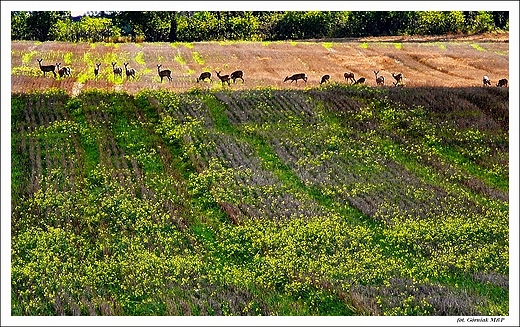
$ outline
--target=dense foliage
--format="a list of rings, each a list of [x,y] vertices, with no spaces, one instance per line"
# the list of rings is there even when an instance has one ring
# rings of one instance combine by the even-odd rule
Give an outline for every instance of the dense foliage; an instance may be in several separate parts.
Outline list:
[[[194,91],[180,94],[162,90],[145,90],[134,96],[118,92],[84,91],[74,98],[60,91],[12,95],[11,113],[12,193],[12,315],[509,315],[508,88],[375,88],[334,84],[305,90]]]
[[[114,42],[133,41],[166,42],[187,41],[185,42],[220,40],[275,40],[393,35],[436,35],[450,33],[479,33],[500,30],[509,30],[509,12],[504,11],[333,11],[242,12],[234,11],[211,12],[207,11],[195,12],[135,11],[93,12],[74,21],[70,16],[70,12],[38,11],[12,11],[11,16],[11,40],[55,40],[76,42],[81,41],[101,41]]]

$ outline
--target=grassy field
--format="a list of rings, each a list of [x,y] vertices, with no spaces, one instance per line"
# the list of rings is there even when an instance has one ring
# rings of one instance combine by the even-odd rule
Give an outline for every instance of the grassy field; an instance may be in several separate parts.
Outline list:
[[[493,87],[376,87],[333,82],[324,86],[281,88],[269,86],[250,89],[195,88],[181,93],[162,88],[123,92],[85,88],[73,97],[66,89],[13,93],[11,103],[11,164],[12,228],[11,315],[172,315],[179,316],[244,315],[353,316],[376,315],[435,316],[509,315],[509,89]],[[58,82],[52,78],[33,77],[38,80]]]

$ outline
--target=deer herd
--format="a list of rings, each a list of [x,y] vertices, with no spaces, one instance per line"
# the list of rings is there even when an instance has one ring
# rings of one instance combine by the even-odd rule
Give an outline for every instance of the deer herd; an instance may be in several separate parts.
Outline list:
[[[57,72],[60,78],[72,76],[70,67],[61,67],[61,62],[54,65],[42,65],[42,59],[37,59],[40,69],[45,77],[47,72],[53,73],[54,77],[57,78]],[[243,78],[244,74],[242,70],[237,70],[228,75],[221,75],[221,71],[215,71],[216,75],[220,80],[223,86],[227,83],[229,87],[231,79],[235,84],[237,79],[241,79],[243,84],[245,82]],[[345,72],[343,75],[345,81],[353,85],[361,84],[365,84],[367,78],[363,77],[356,79],[354,72]],[[171,70],[167,69],[161,70],[162,64],[157,64],[157,72],[162,84],[164,77],[168,78],[168,82],[172,82]],[[283,82],[288,81],[298,83],[298,80],[302,80],[307,84],[308,76],[304,73],[298,73],[290,76],[286,76]],[[405,86],[403,80],[404,78],[402,73],[390,73],[395,82],[391,81],[394,87],[401,87]],[[131,78],[136,79],[137,70],[128,67],[129,63],[123,63],[127,80]],[[115,80],[118,76],[122,80],[123,78],[123,68],[118,66],[116,62],[112,62],[112,70]],[[379,74],[380,71],[374,71],[376,86],[385,86],[385,77]],[[205,72],[201,73],[196,79],[196,83],[207,80],[212,83],[211,72]],[[498,80],[496,87],[508,87],[508,80],[504,78]],[[100,71],[101,63],[95,63],[94,72],[95,79],[97,79]],[[486,74],[482,80],[483,86],[491,86],[491,80]],[[330,81],[331,76],[327,74],[321,77],[320,85]]]

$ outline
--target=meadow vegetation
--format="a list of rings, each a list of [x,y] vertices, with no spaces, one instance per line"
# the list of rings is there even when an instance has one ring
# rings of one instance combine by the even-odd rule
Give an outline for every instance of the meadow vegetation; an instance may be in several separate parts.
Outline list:
[[[263,88],[236,91],[195,89],[180,93],[162,89],[146,89],[135,94],[91,89],[73,97],[61,90],[12,94],[11,115],[12,248],[11,283],[12,315],[455,315],[509,315],[509,146],[508,88],[380,88],[333,83],[299,90]],[[192,59],[204,62],[195,51]]]

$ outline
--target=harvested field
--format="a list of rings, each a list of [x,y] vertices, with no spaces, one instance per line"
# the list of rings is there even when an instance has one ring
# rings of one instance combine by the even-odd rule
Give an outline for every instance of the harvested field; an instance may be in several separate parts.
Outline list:
[[[397,37],[368,38],[351,40],[336,39],[325,42],[227,42],[112,44],[99,43],[91,44],[82,43],[46,42],[42,43],[21,41],[13,41],[11,47],[11,92],[22,92],[47,89],[52,87],[61,88],[75,96],[79,91],[95,88],[128,92],[133,94],[144,88],[155,89],[163,88],[178,91],[184,91],[194,88],[221,88],[222,84],[215,74],[220,70],[222,75],[229,74],[236,70],[243,70],[245,82],[231,83],[231,89],[245,89],[269,86],[280,88],[299,88],[319,85],[322,75],[329,74],[331,82],[346,83],[343,74],[352,71],[357,78],[365,77],[367,86],[376,86],[374,71],[379,71],[379,76],[385,76],[385,86],[392,86],[392,73],[403,73],[406,87],[469,87],[482,85],[482,75],[488,75],[493,85],[501,78],[509,78],[509,44],[507,34],[477,37],[411,38]],[[52,75],[44,77],[38,66],[37,58],[43,58],[43,64],[54,64],[59,62],[72,68],[72,77],[54,79]],[[162,64],[162,69],[171,69],[173,81],[161,83],[157,71],[157,64]],[[297,83],[283,82],[285,76],[301,72],[306,73],[308,77],[307,83],[301,80]],[[137,80],[126,78],[123,62],[137,70]],[[196,78],[204,71],[212,72],[212,81],[196,83]],[[112,71],[112,62],[123,68],[123,77],[115,76]],[[99,75],[96,79],[93,70],[96,62],[102,63]]]

